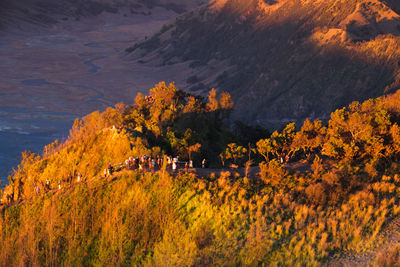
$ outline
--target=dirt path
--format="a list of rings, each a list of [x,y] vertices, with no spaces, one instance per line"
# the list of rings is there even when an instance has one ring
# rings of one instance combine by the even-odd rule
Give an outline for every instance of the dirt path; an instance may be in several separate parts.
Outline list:
[[[368,251],[364,253],[348,252],[342,252],[341,254],[335,255],[328,261],[327,266],[332,267],[337,267],[370,266],[375,266],[375,261],[380,252],[382,252],[395,245],[400,243],[400,216],[390,221],[387,225],[383,227],[377,238],[377,242],[379,245],[375,248]]]

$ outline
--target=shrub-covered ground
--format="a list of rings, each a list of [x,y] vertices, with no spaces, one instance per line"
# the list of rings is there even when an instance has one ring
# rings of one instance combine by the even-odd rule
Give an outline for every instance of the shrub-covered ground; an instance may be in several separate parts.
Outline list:
[[[362,250],[374,245],[375,238],[383,225],[390,217],[398,215],[400,209],[397,190],[400,180],[398,176],[380,178],[368,188],[358,190],[336,205],[325,206],[310,204],[305,196],[299,197],[307,186],[312,183],[312,179],[288,175],[282,179],[282,183],[277,186],[224,173],[208,177],[196,177],[190,173],[173,177],[166,173],[129,173],[123,172],[112,178],[101,179],[79,184],[29,199],[5,209],[1,217],[0,232],[0,265],[7,266],[18,264],[35,265],[153,265],[162,266],[233,265],[282,264],[291,266],[296,263],[317,264],[323,262],[329,254],[342,250]]]
[[[42,156],[25,153],[23,161],[10,180],[10,184],[3,192],[4,199],[12,200],[2,208],[0,219],[0,265],[131,265],[186,266],[209,265],[320,265],[332,255],[344,251],[364,251],[380,244],[379,234],[384,225],[399,214],[400,157],[399,94],[352,104],[333,113],[328,123],[307,120],[299,129],[293,124],[253,142],[248,138],[234,135],[226,126],[233,104],[228,94],[217,95],[212,90],[207,100],[183,93],[172,85],[161,83],[152,89],[147,97],[138,95],[133,106],[119,105],[102,113],[96,112],[75,123],[68,140],[60,144],[56,142],[46,147]],[[121,171],[104,179],[102,169],[110,162],[121,162],[129,156],[139,157],[144,154],[151,156],[167,154],[178,155],[184,160],[206,157],[214,166],[231,163],[250,166],[248,156],[259,166],[259,174],[245,177],[234,171],[217,171],[203,176],[182,172],[174,175],[162,170],[155,172]],[[83,173],[83,182],[79,183],[69,181],[79,172]],[[42,186],[39,195],[34,189],[36,185],[40,185],[50,180],[49,190]],[[305,168],[297,169],[290,166],[300,162]],[[57,189],[59,181],[63,187]]]

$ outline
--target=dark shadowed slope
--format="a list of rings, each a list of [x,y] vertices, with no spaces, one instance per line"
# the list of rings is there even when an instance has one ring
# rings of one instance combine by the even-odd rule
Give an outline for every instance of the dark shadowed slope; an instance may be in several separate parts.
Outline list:
[[[235,117],[253,123],[261,123],[270,127],[276,127],[287,121],[298,121],[308,117],[327,118],[331,111],[354,100],[361,100],[391,92],[398,88],[400,39],[399,34],[400,17],[395,10],[399,10],[399,4],[395,1],[371,1],[361,0],[339,1],[334,0],[322,1],[279,0],[275,1],[237,0],[217,0],[207,6],[179,17],[175,22],[165,26],[158,34],[135,45],[127,50],[134,60],[157,62],[168,65],[180,64],[185,61],[191,66],[193,75],[187,82],[186,89],[200,93],[204,92],[210,87],[230,91],[236,100],[237,106]]]
[[[14,26],[19,23],[24,22],[32,24],[47,25],[56,23],[61,20],[66,20],[70,18],[78,20],[84,17],[98,15],[104,12],[118,13],[121,8],[128,8],[132,14],[137,14],[145,12],[148,13],[145,9],[151,9],[155,7],[162,7],[168,10],[171,10],[177,13],[182,13],[197,6],[206,2],[203,0],[191,0],[187,1],[181,0],[59,0],[55,1],[47,0],[23,0],[19,1],[9,0],[3,0],[0,4],[0,27]]]

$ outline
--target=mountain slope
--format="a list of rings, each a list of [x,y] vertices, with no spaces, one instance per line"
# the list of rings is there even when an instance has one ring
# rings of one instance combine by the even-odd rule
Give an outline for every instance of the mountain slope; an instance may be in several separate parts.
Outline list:
[[[272,127],[280,126],[283,122],[302,120],[307,117],[318,117],[326,119],[331,111],[354,100],[362,100],[393,91],[398,88],[400,35],[400,17],[396,11],[400,5],[394,1],[375,1],[357,0],[345,1],[255,0],[217,0],[193,12],[183,15],[173,23],[164,27],[158,34],[127,49],[132,59],[146,62],[171,65],[185,63],[192,68],[193,77],[187,81],[186,89],[201,93],[210,87],[231,92],[237,104],[235,118]]]

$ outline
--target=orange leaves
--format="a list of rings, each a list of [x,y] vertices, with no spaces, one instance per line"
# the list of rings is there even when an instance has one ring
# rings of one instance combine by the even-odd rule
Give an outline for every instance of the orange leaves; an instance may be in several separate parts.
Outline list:
[[[219,99],[221,109],[226,110],[232,110],[234,106],[234,103],[230,94],[226,92],[222,92],[220,96],[220,101]]]
[[[218,99],[217,93],[215,89],[213,88],[212,88],[209,93],[208,97],[207,110],[209,112],[215,112],[219,113],[217,115],[222,117],[220,119],[228,118],[234,106],[234,103],[230,94],[226,92],[222,92]]]
[[[232,160],[234,164],[238,163],[238,160],[242,159],[246,154],[247,153],[247,149],[235,143],[231,143],[230,145],[229,143],[224,153],[224,155],[225,159],[230,160]]]
[[[212,112],[218,110],[219,106],[219,103],[217,99],[217,94],[215,88],[211,89],[209,93],[207,107],[208,111]]]
[[[292,145],[291,146],[293,150],[298,150],[302,149],[306,153],[312,152],[314,150],[322,146],[326,132],[326,127],[323,126],[321,120],[316,120],[312,122],[307,118],[304,122],[302,127],[299,132],[297,132],[293,139]]]
[[[279,186],[279,185],[284,178],[288,175],[288,172],[283,168],[281,164],[279,164],[277,160],[272,160],[270,161],[264,164],[264,162],[260,164],[260,178],[265,182],[263,183],[269,184],[275,186]]]
[[[385,145],[384,141],[389,133],[390,117],[388,112],[384,107],[381,100],[369,100],[361,104],[357,102],[352,103],[349,107],[338,110],[332,113],[327,132],[327,139],[323,147],[323,151],[325,155],[350,162],[354,160],[360,161],[368,157],[374,160],[379,160],[385,152]]]
[[[262,139],[257,142],[257,145],[256,143],[258,153],[259,153],[264,157],[267,162],[269,161],[269,155],[270,153],[274,153],[274,148],[272,144],[272,140],[268,138],[269,139]]]

